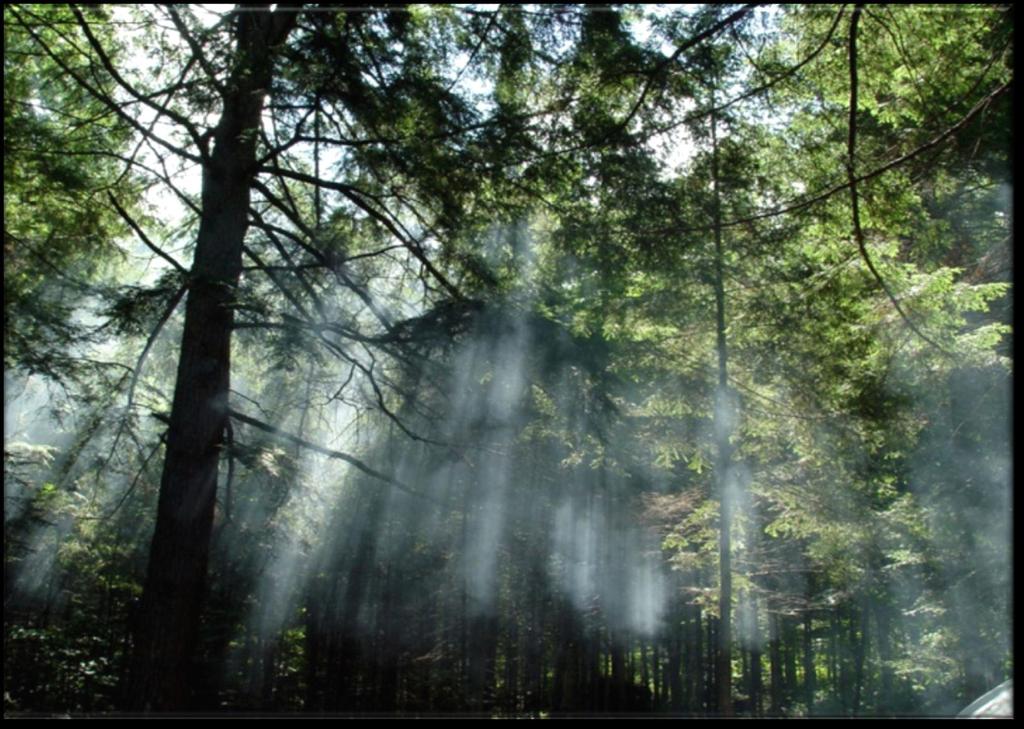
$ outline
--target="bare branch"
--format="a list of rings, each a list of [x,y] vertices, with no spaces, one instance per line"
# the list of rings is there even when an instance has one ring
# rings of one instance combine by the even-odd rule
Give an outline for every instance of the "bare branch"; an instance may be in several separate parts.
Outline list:
[[[256,269],[268,276],[278,289],[303,317],[308,317],[308,313],[302,304],[289,289],[285,286],[283,281],[278,277],[274,267],[267,266],[255,252],[249,246],[243,246],[243,253],[254,261]],[[234,328],[238,328],[238,323]]]
[[[304,241],[300,237],[289,234],[301,247],[320,261],[339,278],[341,282],[358,296],[384,328],[390,331],[393,326],[386,314],[378,307],[364,287],[354,281],[348,274],[342,262],[330,260],[324,253],[310,243],[316,240],[316,233],[302,220],[301,216],[295,207],[287,204],[275,195],[267,186],[257,180],[252,184],[273,206],[284,214],[302,233],[309,241]],[[288,172],[282,169],[282,173]]]
[[[169,301],[155,327],[151,332],[141,353],[136,363],[128,391],[128,410],[130,411],[133,405],[134,393],[144,363],[152,347],[166,323],[171,316],[188,289],[187,285],[182,285],[175,293]]]

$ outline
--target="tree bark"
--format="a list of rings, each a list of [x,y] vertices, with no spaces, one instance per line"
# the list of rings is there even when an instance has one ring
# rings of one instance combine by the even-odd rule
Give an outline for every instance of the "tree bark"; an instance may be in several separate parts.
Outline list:
[[[242,267],[242,243],[247,230],[250,187],[256,168],[256,140],[265,96],[272,77],[273,47],[283,41],[297,18],[294,12],[246,12],[236,14],[236,62],[224,94],[222,116],[212,135],[214,146],[203,165],[200,225],[192,268],[158,506],[129,684],[128,704],[133,709],[165,712],[190,708],[189,678],[196,649],[210,547],[219,462],[228,415],[228,397],[230,378],[230,344],[233,321],[232,298]]]
[[[748,638],[750,642],[750,663],[749,682],[750,710],[753,716],[758,717],[763,716],[762,677],[762,649],[757,602],[757,597],[751,596],[751,607],[750,634]]]
[[[785,702],[784,695],[783,661],[781,641],[780,615],[773,613],[769,616],[770,644],[769,650],[770,654],[771,698],[769,713],[773,716],[780,716]]]
[[[803,652],[804,686],[805,700],[808,717],[814,714],[814,703],[816,688],[816,682],[812,633],[812,614],[809,609],[804,615],[803,622]]]
[[[893,716],[895,699],[894,692],[894,673],[892,665],[892,625],[890,607],[881,600],[876,600],[873,605],[876,628],[876,640],[878,648],[879,675],[878,714],[884,716]]]
[[[665,667],[665,677],[663,681],[669,692],[670,700],[668,707],[672,713],[681,713],[688,700],[684,696],[684,692],[682,676],[683,656],[683,631],[685,627],[685,621],[680,617],[672,628],[668,652],[668,656]]]
[[[854,683],[852,705],[852,713],[855,717],[860,713],[862,694],[865,677],[865,661],[868,648],[869,632],[869,617],[870,601],[866,596],[862,602],[860,613],[860,623],[859,640],[853,627],[855,623],[851,619],[851,637],[855,642],[854,673]]]
[[[732,654],[731,608],[732,594],[731,563],[731,531],[733,504],[728,492],[729,472],[731,456],[728,386],[724,285],[724,256],[721,219],[721,198],[719,186],[719,162],[716,113],[711,113],[713,209],[715,252],[716,343],[718,362],[718,384],[715,401],[716,464],[715,470],[720,506],[719,546],[720,574],[719,625],[716,670],[718,709],[721,716],[733,716],[731,662]],[[716,99],[712,92],[712,108]]]

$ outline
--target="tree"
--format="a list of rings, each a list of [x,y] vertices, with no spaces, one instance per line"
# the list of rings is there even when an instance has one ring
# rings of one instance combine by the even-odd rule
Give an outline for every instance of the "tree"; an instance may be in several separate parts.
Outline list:
[[[255,7],[252,12],[239,12],[235,19],[233,56],[222,92],[222,113],[208,140],[196,137],[202,162],[201,209],[193,264],[190,270],[182,342],[168,432],[160,498],[134,658],[130,695],[136,708],[164,711],[188,705],[189,662],[195,650],[216,495],[217,473],[229,411],[231,329],[233,324],[233,293],[241,274],[243,242],[248,224],[251,184],[257,170],[257,139],[266,91],[272,87],[275,49],[283,42],[298,18],[294,12],[262,12]],[[88,24],[80,13],[78,17],[85,35],[92,36]],[[92,45],[102,61],[105,53],[97,42]]]

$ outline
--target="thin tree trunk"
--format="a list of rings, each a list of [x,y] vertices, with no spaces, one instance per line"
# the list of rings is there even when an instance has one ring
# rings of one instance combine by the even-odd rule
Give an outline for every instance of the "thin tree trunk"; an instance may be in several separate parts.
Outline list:
[[[781,618],[777,614],[772,613],[769,620],[770,640],[771,703],[769,712],[773,716],[781,716],[784,703],[783,659],[782,652],[780,622]]]
[[[690,648],[687,669],[688,699],[689,699],[688,708],[692,714],[699,714],[703,712],[705,695],[704,686],[702,636],[702,612],[699,606],[693,606],[689,644]]]
[[[683,633],[685,622],[677,620],[672,630],[665,670],[665,677],[663,682],[668,689],[670,697],[668,707],[673,713],[680,713],[686,704],[686,698],[684,694],[683,682],[681,674],[684,663]]]
[[[626,684],[625,667],[625,648],[616,636],[612,636],[610,649],[611,663],[610,697],[606,708],[614,712],[620,712],[625,710],[625,688]]]
[[[876,631],[876,643],[878,647],[879,674],[880,678],[878,708],[878,715],[891,716],[894,710],[894,674],[892,666],[891,619],[888,605],[879,600],[875,602],[873,606],[875,615]]]
[[[732,652],[731,609],[732,594],[731,551],[732,500],[728,492],[731,454],[729,412],[725,308],[723,247],[721,217],[721,198],[719,186],[719,157],[717,133],[717,115],[711,112],[713,212],[715,247],[716,344],[718,361],[718,385],[715,401],[716,466],[715,470],[720,506],[719,549],[720,570],[719,621],[716,677],[719,714],[728,717],[733,716],[731,662]],[[712,91],[712,108],[716,99]]]
[[[716,691],[716,674],[718,653],[716,646],[716,632],[715,628],[718,621],[709,614],[706,619],[707,635],[705,644],[707,657],[706,678],[704,701],[707,713],[713,713],[718,711],[718,695]]]
[[[527,611],[528,619],[522,634],[524,663],[524,693],[523,710],[529,714],[538,713],[543,705],[544,648],[542,642],[546,617],[544,607],[545,603],[541,590],[533,589],[527,595]],[[542,584],[542,572],[540,566],[535,561],[530,568],[531,584],[536,585]]]
[[[664,686],[662,680],[660,641],[656,638],[652,643],[651,657],[652,667],[651,666],[653,690],[652,702],[648,709],[656,709],[660,708],[663,698]],[[647,688],[648,684],[646,678],[644,680],[644,687]]]
[[[762,647],[758,616],[757,597],[751,597],[751,620],[749,640],[750,644],[750,681],[749,685],[750,703],[752,715],[757,716],[763,715],[762,683]]]
[[[794,621],[781,618],[781,628],[784,662],[784,694],[787,702],[791,700],[796,696],[797,680],[797,658],[796,633]]]
[[[518,713],[520,704],[519,697],[520,692],[519,681],[520,662],[519,655],[519,627],[518,618],[521,613],[517,610],[512,613],[507,632],[505,644],[505,674],[504,681],[506,696],[505,706],[507,714],[514,715]]]
[[[809,609],[804,615],[803,626],[803,658],[805,702],[808,716],[814,715],[814,703],[816,687],[814,657],[812,637],[812,614]]]
[[[325,597],[321,586],[323,581],[315,574],[312,583],[312,588],[308,591],[305,606],[305,634],[304,638],[305,648],[304,654],[306,689],[304,704],[304,709],[308,711],[322,709],[322,701],[324,688],[320,670],[320,659],[323,642],[323,629],[320,606],[320,601]]]
[[[859,715],[864,681],[864,669],[866,653],[868,648],[869,632],[869,601],[865,597],[860,613],[860,632],[859,639],[853,631],[854,623],[851,619],[851,633],[856,645],[855,652],[854,683],[852,710],[854,716]]]
[[[854,616],[848,607],[840,610],[837,623],[839,654],[839,675],[837,692],[839,699],[839,704],[844,716],[850,713],[852,661],[852,649],[856,637],[853,630],[845,630],[844,622],[848,622],[852,626],[854,622]]]

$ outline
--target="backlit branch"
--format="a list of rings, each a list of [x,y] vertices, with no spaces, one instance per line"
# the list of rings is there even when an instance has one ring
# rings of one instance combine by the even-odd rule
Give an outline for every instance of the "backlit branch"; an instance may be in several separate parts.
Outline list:
[[[465,299],[462,294],[431,262],[420,245],[408,231],[403,230],[403,225],[388,214],[369,201],[377,202],[373,195],[352,186],[338,182],[320,179],[304,173],[273,167],[263,167],[262,171],[339,192],[354,204],[383,226],[416,257],[428,272],[456,299]]]
[[[650,73],[640,95],[627,115],[615,126],[614,130],[605,137],[605,141],[615,133],[625,131],[632,120],[643,106],[650,92],[657,77],[661,74],[684,53],[737,22],[760,4],[751,2],[714,25],[689,39],[678,47],[672,55],[662,60]]]
[[[183,115],[176,112],[167,104],[158,104],[148,96],[139,92],[120,74],[94,34],[89,24],[79,9],[73,5],[69,6],[85,36],[104,69],[115,82],[134,99],[155,111],[161,116],[165,116],[185,129],[199,150],[203,150],[205,146],[202,142],[202,135],[191,121]]]
[[[857,48],[857,29],[863,6],[858,4],[855,8],[851,20],[849,43],[849,62],[850,84],[849,121],[847,152],[847,163],[848,185],[850,193],[853,233],[862,258],[872,275],[888,297],[903,320],[917,335],[937,349],[949,355],[948,351],[922,332],[905,311],[891,289],[876,268],[867,249],[859,214],[859,201],[857,189],[858,180],[855,171],[855,156],[857,127],[858,83]]]
[[[400,481],[371,467],[362,461],[348,454],[318,445],[286,431],[251,417],[233,409],[229,409],[228,413],[231,418],[285,441],[290,442],[301,447],[347,463],[366,474],[374,478],[389,484],[408,494],[417,498],[432,502],[431,498],[417,491]]]
[[[169,263],[170,265],[183,274],[187,274],[187,270],[178,262],[154,243],[150,239],[140,226],[120,204],[114,194],[108,191],[108,197],[117,212],[133,230],[144,244],[157,255]]]
[[[8,6],[9,10],[14,18],[51,60],[68,76],[85,91],[130,126],[145,137],[154,140],[163,147],[193,162],[202,162],[202,157],[191,152],[186,149],[163,138],[144,126],[136,119],[124,110],[124,106],[102,91],[69,66],[62,58],[51,49],[45,41],[30,25],[15,6]],[[148,99],[144,95],[137,98],[140,102]]]

